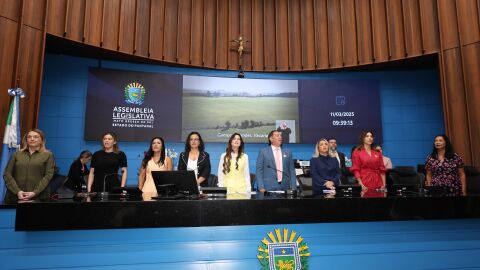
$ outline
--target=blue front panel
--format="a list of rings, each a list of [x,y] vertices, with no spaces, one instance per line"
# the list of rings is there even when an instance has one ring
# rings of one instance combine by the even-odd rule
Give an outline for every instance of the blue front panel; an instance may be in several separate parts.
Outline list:
[[[242,269],[260,269],[261,265],[256,258],[261,240],[277,228],[287,228],[302,236],[310,251],[309,269],[437,269],[480,268],[480,219],[461,220],[343,223],[242,226],[140,229],[32,232],[14,232],[14,209],[1,209],[0,214],[0,253],[1,269],[170,269]]]

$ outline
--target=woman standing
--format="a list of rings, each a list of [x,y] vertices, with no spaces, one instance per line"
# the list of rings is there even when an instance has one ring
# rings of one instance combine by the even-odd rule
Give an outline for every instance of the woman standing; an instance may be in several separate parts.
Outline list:
[[[354,175],[363,189],[385,189],[386,185],[385,171],[386,171],[383,161],[383,158],[381,153],[372,148],[374,140],[373,132],[369,131],[366,131],[361,134],[359,144],[354,151],[352,155],[352,165],[351,170]]]
[[[72,163],[69,170],[68,177],[67,181],[65,182],[65,186],[72,190],[76,192],[82,192],[82,186],[86,186],[85,177],[89,175],[89,170],[86,164],[92,159],[92,154],[89,150],[85,150],[80,153],[78,158]]]
[[[449,139],[446,135],[439,135],[435,137],[432,152],[427,158],[425,167],[426,169],[426,186],[442,186],[448,188],[450,192],[466,194],[466,179],[463,160],[461,156],[454,152],[453,147]]]
[[[384,165],[386,170],[393,169],[393,165],[391,159],[383,154],[383,149],[381,145],[376,145],[375,147],[375,151],[376,150],[382,154],[383,160]]]
[[[163,138],[159,137],[154,137],[151,141],[150,146],[142,162],[140,171],[138,179],[138,186],[145,196],[150,198],[157,195],[157,191],[152,175],[152,171],[171,171],[173,167],[172,164],[172,160],[166,155],[165,146]]]
[[[323,194],[323,190],[335,190],[336,186],[340,185],[340,180],[341,172],[339,164],[337,159],[329,155],[329,142],[325,139],[321,138],[316,145],[315,153],[310,161],[310,172],[312,176],[313,188],[314,194],[317,195]]]
[[[125,153],[119,150],[117,137],[115,133],[111,132],[107,132],[102,137],[102,149],[94,153],[92,157],[90,173],[88,179],[88,184],[87,188],[88,192],[110,192],[116,187],[124,187],[127,179],[127,159]],[[121,169],[121,181],[118,180],[119,169]]]
[[[248,156],[244,151],[244,143],[240,134],[234,133],[230,138],[226,150],[226,152],[221,155],[218,170],[218,187],[227,187],[227,193],[246,193],[251,191],[251,187]]]
[[[3,176],[8,190],[5,198],[5,202],[23,201],[35,199],[49,199],[50,193],[47,187],[54,173],[54,158],[52,153],[45,148],[45,137],[43,132],[38,129],[30,129],[25,134],[22,140],[22,148],[14,153],[10,159],[4,171]]]
[[[178,170],[191,170],[195,172],[196,179],[199,186],[207,186],[207,178],[210,174],[211,167],[210,163],[209,154],[204,151],[204,143],[199,133],[197,132],[191,132],[187,137],[185,145],[185,152],[182,152],[179,159]]]

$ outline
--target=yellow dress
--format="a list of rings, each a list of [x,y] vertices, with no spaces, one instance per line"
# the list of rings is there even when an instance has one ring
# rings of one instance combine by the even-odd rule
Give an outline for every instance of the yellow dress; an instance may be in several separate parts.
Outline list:
[[[152,159],[148,161],[146,168],[146,179],[142,189],[143,195],[144,200],[150,200],[151,198],[152,197],[157,196],[157,192],[154,181],[152,175],[152,171],[167,171],[167,165],[166,167],[167,159],[165,159],[165,161],[163,165],[159,164],[156,164]]]
[[[250,192],[251,188],[249,170],[248,165],[248,156],[245,154],[242,155],[238,161],[238,169],[236,169],[236,159],[234,155],[232,158],[230,164],[230,170],[227,174],[223,174],[223,162],[225,154],[222,154],[220,161],[218,174],[219,178],[219,187],[226,187],[228,193],[245,193]]]

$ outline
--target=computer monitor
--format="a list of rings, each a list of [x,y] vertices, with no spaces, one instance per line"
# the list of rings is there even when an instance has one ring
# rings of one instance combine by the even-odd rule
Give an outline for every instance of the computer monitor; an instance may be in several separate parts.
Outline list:
[[[152,171],[152,175],[158,194],[162,193],[158,190],[158,186],[166,185],[169,184],[173,184],[178,192],[187,195],[198,195],[199,193],[197,182],[195,176],[194,171],[186,171],[183,170],[179,171]]]

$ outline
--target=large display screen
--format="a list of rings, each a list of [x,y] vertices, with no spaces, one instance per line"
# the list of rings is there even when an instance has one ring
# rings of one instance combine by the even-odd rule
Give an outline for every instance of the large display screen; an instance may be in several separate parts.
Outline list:
[[[205,142],[226,142],[232,133],[239,132],[246,142],[267,142],[268,133],[272,130],[281,130],[284,143],[314,143],[321,137],[336,137],[339,143],[356,143],[362,130],[374,130],[376,142],[382,143],[381,115],[378,82],[369,80],[289,80],[232,78],[178,75],[114,70],[91,68],[89,74],[85,127],[85,140],[98,140],[105,131],[115,131],[121,141],[147,141],[156,136],[161,136],[168,141],[179,142],[184,140],[191,131],[199,131]]]

